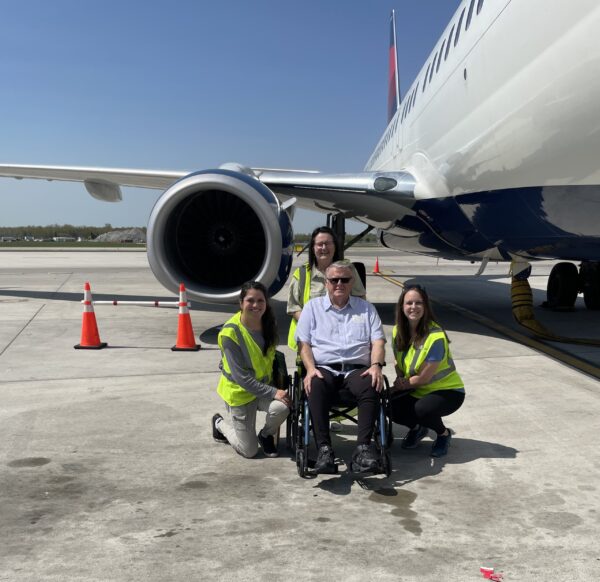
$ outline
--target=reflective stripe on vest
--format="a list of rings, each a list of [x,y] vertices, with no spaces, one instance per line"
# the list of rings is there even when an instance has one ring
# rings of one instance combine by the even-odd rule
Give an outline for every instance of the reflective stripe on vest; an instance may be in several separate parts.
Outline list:
[[[397,326],[393,327],[392,338],[396,363],[406,378],[417,374],[435,341],[441,339],[444,343],[444,357],[440,362],[436,372],[428,384],[418,387],[411,395],[418,398],[433,391],[439,390],[463,388],[464,385],[460,376],[457,371],[449,349],[448,340],[443,330],[437,324],[432,323],[428,334],[421,347],[415,348],[412,344],[406,352],[396,353],[396,346]]]
[[[221,375],[218,386],[217,392],[229,406],[241,406],[257,398],[235,382],[231,374],[231,369],[224,353],[223,344],[223,339],[227,338],[233,341],[240,349],[247,366],[253,370],[255,378],[261,382],[270,383],[272,375],[273,363],[275,352],[275,346],[271,346],[265,355],[248,331],[241,322],[241,312],[239,312],[226,322],[218,336],[218,343],[222,352],[221,369]]]
[[[302,309],[310,299],[311,275],[311,268],[308,262],[304,265],[296,269],[293,275],[293,277],[299,281],[300,297],[300,305]],[[296,352],[298,348],[295,338],[295,334],[297,326],[297,322],[292,316],[288,336],[288,347]]]

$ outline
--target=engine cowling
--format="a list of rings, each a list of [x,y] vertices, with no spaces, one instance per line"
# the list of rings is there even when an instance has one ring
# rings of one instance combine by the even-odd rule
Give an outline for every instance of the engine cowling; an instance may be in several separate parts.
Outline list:
[[[180,282],[184,283],[190,299],[203,302],[236,302],[242,283],[251,280],[261,281],[273,295],[282,288],[289,275],[292,259],[293,234],[290,217],[271,190],[251,175],[226,169],[215,169],[193,173],[180,180],[163,193],[154,206],[150,216],[147,234],[148,261],[157,279],[168,289],[177,294]]]

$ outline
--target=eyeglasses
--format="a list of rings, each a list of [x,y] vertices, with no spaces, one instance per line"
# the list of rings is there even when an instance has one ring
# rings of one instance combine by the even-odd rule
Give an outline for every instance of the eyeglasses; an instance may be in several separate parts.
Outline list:
[[[330,241],[325,241],[327,242],[315,242],[314,245],[316,247],[325,247],[334,246],[334,243]]]
[[[328,278],[327,281],[331,284],[347,284],[351,281],[351,277],[338,277],[336,278]]]

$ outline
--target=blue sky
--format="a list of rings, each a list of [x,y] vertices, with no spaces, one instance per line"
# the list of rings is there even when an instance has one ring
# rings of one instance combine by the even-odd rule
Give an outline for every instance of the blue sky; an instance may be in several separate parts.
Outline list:
[[[460,1],[456,0],[323,1],[247,0],[200,1],[182,0],[160,1],[22,0],[4,4],[0,32],[0,109],[2,116],[0,163],[71,165],[182,170],[199,170],[231,161],[262,167],[313,169],[329,172],[360,171],[384,129],[386,117],[389,17],[392,8],[396,9],[401,87],[408,88]],[[124,226],[144,226],[159,191],[124,188],[124,203],[104,204],[89,197],[82,185],[0,179],[0,226],[61,223]],[[316,213],[298,212],[294,222],[295,232],[307,232],[322,221]]]

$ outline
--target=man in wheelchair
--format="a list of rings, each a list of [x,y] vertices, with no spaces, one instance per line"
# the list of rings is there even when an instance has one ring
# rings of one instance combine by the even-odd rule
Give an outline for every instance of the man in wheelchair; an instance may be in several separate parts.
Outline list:
[[[305,368],[304,389],[307,395],[318,452],[315,468],[316,473],[335,473],[337,469],[329,431],[329,412],[338,390],[346,389],[356,398],[358,410],[358,427],[357,446],[352,456],[352,472],[376,472],[379,465],[378,453],[371,441],[376,420],[379,413],[379,394],[384,386],[382,370],[385,353],[385,339],[381,321],[373,305],[365,300],[350,295],[352,287],[352,271],[347,264],[335,262],[326,269],[326,295],[310,300],[305,306],[299,319],[296,334],[301,358]]]

